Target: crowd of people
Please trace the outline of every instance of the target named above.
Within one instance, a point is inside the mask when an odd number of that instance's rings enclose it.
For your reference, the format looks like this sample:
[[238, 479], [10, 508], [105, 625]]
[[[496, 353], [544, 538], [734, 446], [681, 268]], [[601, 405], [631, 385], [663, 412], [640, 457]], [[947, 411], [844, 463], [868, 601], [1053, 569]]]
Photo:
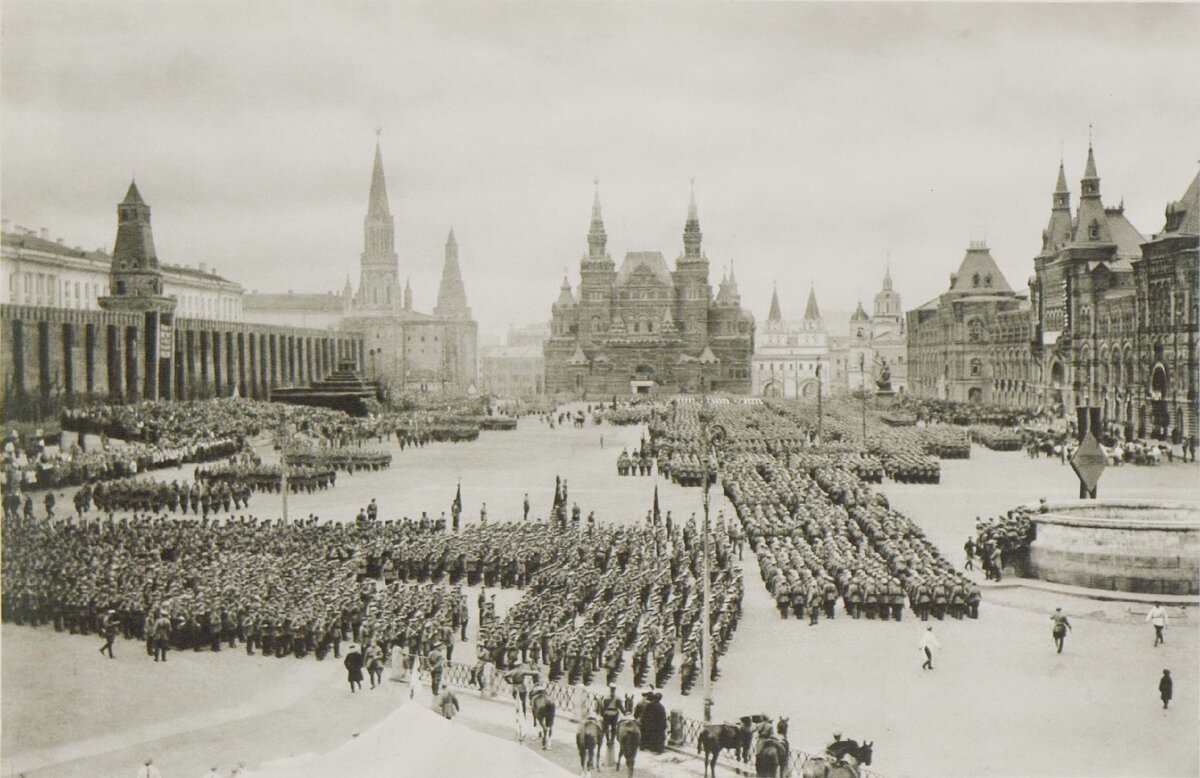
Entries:
[[647, 441], [643, 439], [640, 446], [631, 453], [628, 449], [623, 449], [617, 459], [617, 472], [619, 476], [632, 476], [636, 475], [645, 476], [654, 474], [654, 456], [652, 450]]
[[1026, 507], [1018, 507], [1001, 516], [986, 520], [976, 517], [976, 536], [964, 545], [968, 566], [973, 567], [977, 558], [987, 580], [1002, 581], [1004, 567], [1010, 567], [1024, 572], [1030, 547], [1035, 537], [1031, 510]]
[[[815, 441], [805, 421], [792, 408], [781, 413], [769, 406], [726, 405], [700, 409], [694, 406], [677, 406], [657, 416], [650, 425], [659, 452], [693, 450], [697, 440], [712, 439], [712, 458], [719, 462], [722, 485], [759, 560], [762, 577], [783, 617], [807, 618], [814, 625], [841, 612], [853, 618], [900, 620], [906, 608], [922, 619], [978, 617], [979, 588], [952, 565], [909, 518], [890, 508], [885, 497], [869, 488], [877, 473], [873, 460], [860, 452], [845, 452], [846, 419], [841, 417], [842, 434], [833, 448]], [[880, 459], [907, 453], [884, 451]], [[910, 478], [921, 469], [916, 466], [904, 474]], [[877, 467], [887, 473], [886, 463]]]

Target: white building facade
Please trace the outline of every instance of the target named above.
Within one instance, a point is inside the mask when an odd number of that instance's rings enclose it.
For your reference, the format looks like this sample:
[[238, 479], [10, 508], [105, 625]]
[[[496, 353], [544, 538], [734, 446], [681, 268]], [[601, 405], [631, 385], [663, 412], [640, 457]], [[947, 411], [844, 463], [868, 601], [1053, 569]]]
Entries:
[[783, 318], [777, 292], [773, 292], [769, 316], [764, 327], [758, 334], [752, 359], [752, 393], [756, 396], [766, 397], [815, 399], [818, 395], [818, 387], [827, 394], [831, 384], [831, 368], [828, 336], [818, 308], [814, 292], [811, 288], [804, 316], [800, 321], [788, 321]]

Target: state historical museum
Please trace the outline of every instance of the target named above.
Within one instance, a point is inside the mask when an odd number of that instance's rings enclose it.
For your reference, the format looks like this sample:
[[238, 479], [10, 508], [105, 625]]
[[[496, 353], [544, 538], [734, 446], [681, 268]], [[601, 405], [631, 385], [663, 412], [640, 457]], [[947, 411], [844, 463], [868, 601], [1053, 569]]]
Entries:
[[743, 394], [750, 393], [750, 363], [754, 348], [754, 321], [751, 312], [742, 309], [733, 273], [721, 280], [715, 300], [709, 282], [709, 262], [701, 248], [701, 235], [694, 193], [691, 200], [683, 234], [684, 249], [672, 272], [660, 251], [628, 251], [619, 271], [606, 248], [607, 240], [597, 191], [588, 238], [588, 252], [581, 258], [580, 281], [574, 293], [566, 277], [552, 311], [551, 335], [544, 345], [545, 385], [547, 394], [563, 393], [586, 398], [625, 394], [720, 392]]

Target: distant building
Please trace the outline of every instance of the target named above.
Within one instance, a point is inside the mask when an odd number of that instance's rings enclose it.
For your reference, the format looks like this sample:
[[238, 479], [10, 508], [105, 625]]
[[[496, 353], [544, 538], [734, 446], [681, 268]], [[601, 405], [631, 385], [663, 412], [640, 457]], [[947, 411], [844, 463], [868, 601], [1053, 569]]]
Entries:
[[701, 247], [701, 234], [694, 195], [690, 202], [683, 235], [684, 250], [672, 271], [659, 251], [628, 252], [619, 270], [608, 252], [598, 192], [594, 200], [587, 252], [581, 258], [581, 279], [576, 295], [566, 277], [552, 309], [551, 334], [544, 347], [546, 393], [593, 397], [635, 393], [720, 391], [744, 394], [751, 390], [750, 364], [754, 340], [754, 317], [740, 307], [740, 298], [733, 274], [722, 281], [715, 299], [709, 282], [709, 262]]
[[522, 327], [510, 326], [506, 342], [508, 346], [535, 346], [540, 351], [550, 336], [551, 330], [551, 323], [547, 321], [521, 326]]
[[752, 393], [757, 396], [792, 398], [817, 398], [819, 385], [828, 393], [832, 380], [828, 337], [817, 303], [814, 291], [811, 287], [803, 318], [797, 322], [783, 319], [777, 291], [773, 291], [768, 318], [756, 338], [756, 347], [752, 362]]
[[494, 346], [484, 348], [481, 355], [481, 381], [483, 391], [501, 398], [530, 398], [544, 394], [544, 365], [541, 347], [533, 345], [516, 346]]
[[863, 387], [875, 392], [885, 377], [895, 393], [908, 392], [907, 339], [906, 327], [900, 295], [894, 291], [889, 267], [884, 276], [881, 289], [874, 297], [874, 315], [868, 315], [860, 301], [850, 319], [847, 336], [835, 335], [830, 337], [830, 349], [833, 372], [832, 388], [836, 391], [852, 391]]
[[990, 334], [998, 329], [1000, 316], [1006, 312], [1028, 312], [1028, 301], [1013, 291], [996, 264], [984, 242], [972, 241], [957, 271], [951, 275], [949, 289], [937, 298], [908, 313], [908, 355], [907, 376], [908, 390], [918, 396], [950, 400], [989, 403], [993, 402], [993, 346]]
[[[102, 250], [86, 251], [79, 247], [69, 247], [60, 240], [51, 242], [47, 229], [39, 233], [18, 227], [11, 230], [5, 223], [0, 252], [0, 276], [6, 287], [0, 299], [10, 304], [94, 311], [101, 309], [100, 299], [110, 294], [110, 274], [113, 258]], [[221, 277], [201, 262], [196, 268], [161, 263], [162, 295], [177, 299], [177, 311], [180, 315], [232, 322], [242, 320], [243, 289], [239, 284]]]
[[267, 323], [323, 327], [362, 334], [366, 348], [361, 372], [392, 387], [431, 391], [464, 392], [476, 389], [478, 370], [478, 327], [468, 306], [459, 263], [459, 245], [451, 228], [444, 250], [443, 273], [433, 314], [414, 311], [411, 284], [400, 285], [399, 261], [394, 246], [395, 221], [390, 211], [380, 146], [377, 142], [364, 225], [364, 246], [360, 259], [358, 290], [352, 288], [349, 276], [340, 294], [250, 294], [244, 301], [246, 319]]

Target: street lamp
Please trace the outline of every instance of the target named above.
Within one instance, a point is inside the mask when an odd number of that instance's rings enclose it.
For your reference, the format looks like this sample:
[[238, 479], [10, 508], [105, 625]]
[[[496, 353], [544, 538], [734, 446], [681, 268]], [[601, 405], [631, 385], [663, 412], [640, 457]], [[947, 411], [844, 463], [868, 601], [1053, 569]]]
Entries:
[[817, 442], [819, 446], [822, 443], [823, 437], [823, 393], [822, 370], [822, 366], [819, 362], [816, 366], [817, 388], [817, 408], [818, 412], [817, 429]]
[[702, 573], [703, 577], [702, 598], [701, 670], [704, 701], [704, 718], [706, 722], [711, 721], [713, 700], [712, 695], [711, 603], [710, 534], [710, 451], [713, 444], [725, 436], [724, 428], [720, 425], [711, 425], [712, 413], [708, 406], [708, 396], [703, 394], [703, 407], [700, 412], [702, 448], [703, 485], [702, 494], [703, 511], [702, 552]]
[[850, 394], [855, 399], [861, 400], [862, 439], [864, 450], [867, 446], [867, 426], [866, 422], [867, 404], [868, 400], [871, 396], [871, 392], [865, 387], [856, 390]]

